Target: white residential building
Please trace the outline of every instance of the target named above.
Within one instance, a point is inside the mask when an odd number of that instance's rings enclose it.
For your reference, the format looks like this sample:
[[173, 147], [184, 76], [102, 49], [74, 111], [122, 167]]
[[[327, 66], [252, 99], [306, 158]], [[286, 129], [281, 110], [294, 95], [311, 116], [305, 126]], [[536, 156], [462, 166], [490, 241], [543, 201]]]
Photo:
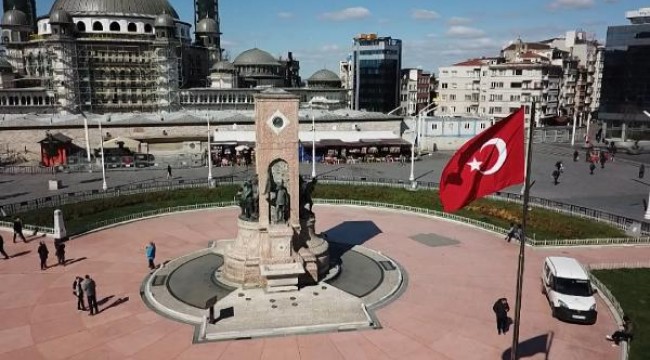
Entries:
[[429, 104], [430, 98], [430, 88], [431, 74], [420, 69], [402, 69], [401, 76], [400, 104], [404, 115], [411, 116], [416, 115]]
[[439, 77], [437, 94], [438, 110], [437, 114], [449, 116], [464, 116], [477, 115], [479, 112], [479, 105], [481, 89], [480, 87], [482, 68], [492, 62], [496, 63], [501, 60], [495, 59], [473, 59], [450, 66], [439, 68]]

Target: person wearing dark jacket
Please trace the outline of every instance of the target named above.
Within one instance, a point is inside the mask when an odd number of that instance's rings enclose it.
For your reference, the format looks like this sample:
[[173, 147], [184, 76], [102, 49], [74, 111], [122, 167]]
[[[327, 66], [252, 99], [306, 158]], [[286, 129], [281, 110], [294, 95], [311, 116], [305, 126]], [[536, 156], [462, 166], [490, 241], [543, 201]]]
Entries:
[[65, 265], [65, 246], [66, 246], [64, 242], [60, 240], [56, 240], [55, 243], [55, 254], [57, 258], [59, 266], [60, 265], [66, 266]]
[[78, 310], [81, 310], [85, 311], [86, 309], [84, 301], [84, 293], [82, 285], [83, 279], [83, 278], [79, 276], [78, 275], [73, 283], [73, 293], [77, 298], [77, 306]]
[[7, 254], [4, 249], [4, 240], [2, 236], [0, 234], [0, 254], [1, 254], [6, 258], [4, 259], [8, 259], [10, 258]]
[[632, 340], [633, 336], [633, 326], [632, 319], [627, 316], [623, 316], [623, 329], [615, 332], [611, 335], [606, 336], [607, 339], [614, 342], [613, 346], [618, 346], [621, 341], [628, 341]]
[[46, 242], [41, 241], [38, 247], [37, 251], [39, 255], [40, 260], [40, 264], [41, 270], [46, 270], [47, 268], [47, 259], [49, 255], [49, 251], [45, 243]]
[[16, 242], [16, 238], [17, 236], [21, 238], [25, 243], [27, 242], [25, 237], [23, 234], [23, 224], [21, 219], [17, 217], [14, 220], [13, 225], [13, 229], [14, 233], [13, 236], [13, 240], [14, 244]]
[[493, 306], [493, 311], [495, 312], [497, 325], [498, 334], [505, 334], [508, 330], [508, 318], [507, 314], [510, 310], [509, 305], [506, 298], [499, 298]]

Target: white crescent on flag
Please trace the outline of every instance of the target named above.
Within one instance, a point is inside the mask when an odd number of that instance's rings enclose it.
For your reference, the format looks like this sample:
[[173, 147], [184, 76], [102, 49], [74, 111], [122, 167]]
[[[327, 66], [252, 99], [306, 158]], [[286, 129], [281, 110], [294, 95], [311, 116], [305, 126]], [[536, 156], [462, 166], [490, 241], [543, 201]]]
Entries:
[[481, 146], [481, 151], [485, 148], [489, 146], [495, 146], [498, 152], [499, 152], [499, 156], [495, 164], [490, 169], [480, 172], [484, 175], [492, 175], [498, 172], [504, 164], [507, 158], [507, 147], [505, 142], [500, 138], [493, 138], [488, 141]]

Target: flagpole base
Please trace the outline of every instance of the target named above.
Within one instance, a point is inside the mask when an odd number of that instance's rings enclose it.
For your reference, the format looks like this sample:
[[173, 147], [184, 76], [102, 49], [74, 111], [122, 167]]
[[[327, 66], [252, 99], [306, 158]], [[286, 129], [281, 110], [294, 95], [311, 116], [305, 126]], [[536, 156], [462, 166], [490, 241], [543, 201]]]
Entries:
[[418, 182], [416, 181], [411, 181], [411, 183], [409, 187], [406, 187], [406, 190], [413, 191], [417, 191], [418, 189]]

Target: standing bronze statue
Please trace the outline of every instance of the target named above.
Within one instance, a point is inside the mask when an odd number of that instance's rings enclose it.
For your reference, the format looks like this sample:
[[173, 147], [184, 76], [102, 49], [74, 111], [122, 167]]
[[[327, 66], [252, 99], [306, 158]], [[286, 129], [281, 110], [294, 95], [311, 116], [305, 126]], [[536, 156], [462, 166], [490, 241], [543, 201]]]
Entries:
[[304, 177], [300, 176], [299, 202], [300, 216], [302, 218], [308, 218], [314, 214], [312, 210], [313, 204], [312, 194], [318, 179], [314, 178], [310, 182], [305, 182]]
[[243, 184], [240, 190], [237, 194], [239, 198], [239, 204], [241, 211], [240, 218], [244, 220], [251, 220], [253, 217], [253, 190], [252, 185], [250, 180], [246, 180]]

